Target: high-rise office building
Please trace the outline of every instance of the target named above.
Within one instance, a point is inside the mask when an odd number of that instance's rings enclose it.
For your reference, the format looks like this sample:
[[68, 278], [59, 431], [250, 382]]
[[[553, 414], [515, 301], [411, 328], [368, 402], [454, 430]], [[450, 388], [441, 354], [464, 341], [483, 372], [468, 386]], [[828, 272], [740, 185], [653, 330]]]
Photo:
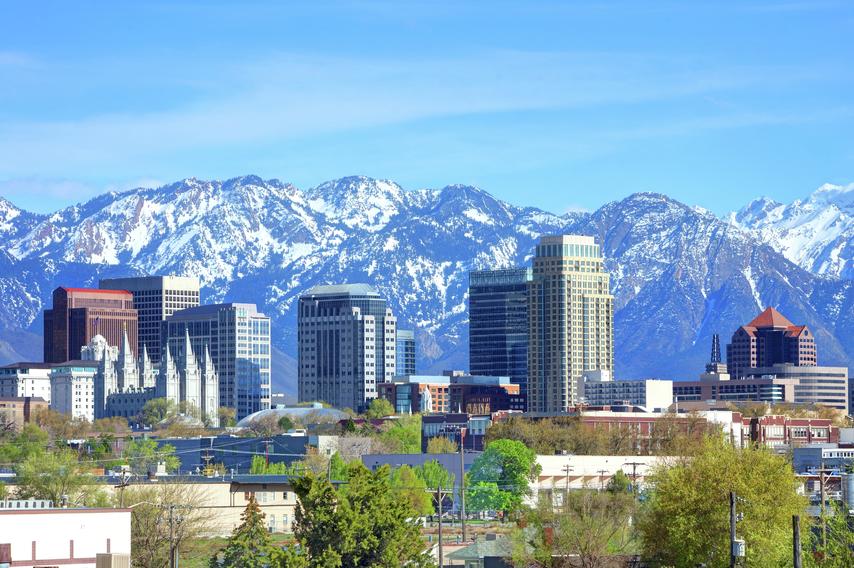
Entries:
[[510, 377], [511, 382], [520, 386], [520, 392], [523, 399], [527, 394], [528, 362], [528, 284], [531, 280], [532, 274], [530, 267], [509, 269], [473, 271], [469, 273], [469, 351], [470, 371], [472, 375]]
[[396, 364], [395, 375], [414, 375], [416, 372], [416, 347], [414, 331], [398, 329], [396, 333]]
[[133, 307], [138, 311], [138, 333], [139, 353], [145, 348], [152, 362], [156, 364], [160, 361], [160, 344], [161, 322], [174, 313], [183, 309], [198, 306], [200, 302], [200, 287], [198, 278], [179, 276], [144, 276], [136, 277], [101, 279], [98, 288], [108, 290], [128, 290], [133, 296]]
[[778, 364], [788, 364], [798, 366], [814, 366], [818, 364], [815, 339], [806, 325], [796, 326], [778, 311], [772, 307], [768, 307], [748, 324], [740, 327], [735, 331], [727, 348], [727, 368], [732, 378], [737, 379], [744, 377], [748, 369], [754, 368], [769, 367]]
[[138, 315], [133, 306], [133, 297], [130, 292], [123, 290], [107, 290], [60, 287], [53, 291], [52, 308], [44, 311], [44, 361], [50, 363], [61, 363], [79, 358], [82, 347], [87, 345], [95, 335], [102, 335], [110, 345], [120, 345], [126, 330], [132, 349], [136, 351], [138, 346]]
[[271, 402], [271, 323], [269, 317], [258, 311], [255, 304], [237, 303], [205, 305], [185, 309], [168, 316], [162, 326], [162, 343], [164, 347], [167, 342], [173, 355], [181, 353], [184, 346], [185, 335], [189, 334], [190, 341], [196, 357], [201, 358], [207, 348], [219, 381], [219, 394], [220, 406], [235, 408], [239, 419], [260, 410], [269, 409]]
[[324, 401], [336, 407], [363, 410], [370, 400], [378, 396], [377, 384], [391, 380], [396, 372], [396, 320], [385, 301], [373, 287], [362, 284], [316, 286], [300, 297], [298, 315], [299, 401]]
[[528, 409], [537, 412], [559, 412], [580, 402], [582, 374], [586, 371], [613, 371], [613, 297], [610, 292], [609, 275], [605, 270], [603, 254], [592, 237], [565, 235], [542, 237], [537, 245], [533, 265], [532, 280], [528, 285], [529, 339]]

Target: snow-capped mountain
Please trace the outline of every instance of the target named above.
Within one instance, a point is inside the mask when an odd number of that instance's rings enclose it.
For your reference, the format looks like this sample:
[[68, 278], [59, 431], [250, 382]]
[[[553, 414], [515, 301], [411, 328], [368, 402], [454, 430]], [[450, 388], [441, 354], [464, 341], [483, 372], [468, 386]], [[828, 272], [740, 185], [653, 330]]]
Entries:
[[617, 375], [693, 378], [707, 358], [711, 333], [720, 332], [725, 337], [767, 305], [775, 305], [794, 321], [808, 323], [818, 336], [821, 362], [847, 365], [854, 348], [854, 291], [849, 280], [817, 277], [763, 243], [756, 233], [658, 194], [636, 194], [593, 212], [562, 215], [507, 204], [476, 188], [456, 185], [437, 190], [405, 190], [393, 182], [352, 176], [306, 190], [282, 182], [249, 176], [221, 182], [189, 179], [159, 188], [107, 194], [50, 215], [33, 215], [0, 200], [0, 360], [40, 358], [41, 313], [55, 285], [96, 285], [99, 277], [149, 273], [192, 274], [203, 282], [203, 301], [250, 301], [274, 320], [274, 381], [282, 388], [294, 392], [295, 304], [300, 293], [318, 283], [363, 282], [374, 285], [387, 297], [402, 326], [416, 329], [421, 372], [467, 367], [467, 271], [527, 264], [539, 235], [570, 232], [594, 235], [603, 244], [616, 298], [615, 330]]
[[764, 197], [753, 201], [730, 217], [732, 222], [740, 227], [757, 232], [760, 237], [793, 262], [813, 273], [849, 279], [854, 278], [854, 183], [846, 186], [824, 184], [805, 199], [785, 205]]

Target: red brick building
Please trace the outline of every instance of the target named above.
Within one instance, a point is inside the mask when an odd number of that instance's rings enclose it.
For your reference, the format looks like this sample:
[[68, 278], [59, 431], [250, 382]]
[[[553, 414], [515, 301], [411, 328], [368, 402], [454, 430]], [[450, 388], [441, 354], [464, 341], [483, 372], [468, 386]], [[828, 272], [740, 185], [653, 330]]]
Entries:
[[60, 287], [53, 290], [52, 308], [44, 311], [44, 361], [48, 363], [59, 363], [80, 358], [81, 347], [88, 344], [94, 335], [102, 335], [107, 341], [109, 345], [116, 346], [121, 344], [125, 328], [134, 354], [138, 352], [138, 315], [133, 306], [133, 295], [127, 291]]
[[739, 327], [732, 336], [731, 342], [727, 347], [727, 366], [729, 374], [735, 379], [744, 378], [747, 368], [770, 367], [776, 364], [789, 364], [799, 366], [817, 366], [817, 354], [815, 340], [807, 325], [796, 326], [773, 307], [769, 307], [746, 325]]

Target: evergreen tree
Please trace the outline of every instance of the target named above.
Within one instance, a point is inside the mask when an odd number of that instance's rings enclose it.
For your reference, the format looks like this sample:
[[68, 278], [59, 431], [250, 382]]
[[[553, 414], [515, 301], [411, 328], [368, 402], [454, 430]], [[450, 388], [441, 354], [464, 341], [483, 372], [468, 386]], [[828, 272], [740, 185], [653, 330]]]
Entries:
[[245, 510], [241, 515], [242, 523], [236, 527], [225, 548], [211, 559], [210, 566], [215, 567], [226, 566], [230, 568], [265, 568], [271, 565], [276, 552], [265, 524], [265, 515], [261, 510], [253, 494]]

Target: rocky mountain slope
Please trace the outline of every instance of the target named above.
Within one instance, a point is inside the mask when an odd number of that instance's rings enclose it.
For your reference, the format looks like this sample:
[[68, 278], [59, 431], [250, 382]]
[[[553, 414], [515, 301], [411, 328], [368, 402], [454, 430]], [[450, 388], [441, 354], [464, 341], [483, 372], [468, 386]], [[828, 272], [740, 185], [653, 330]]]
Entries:
[[736, 226], [756, 232], [760, 237], [793, 262], [811, 272], [832, 277], [850, 279], [854, 278], [854, 184], [844, 186], [825, 184], [806, 198], [786, 205], [764, 197], [753, 201], [730, 217]]
[[30, 214], [0, 200], [0, 361], [40, 357], [41, 310], [49, 303], [49, 294], [55, 285], [97, 285], [98, 277], [138, 273], [196, 274], [203, 283], [203, 301], [253, 301], [274, 320], [274, 380], [280, 388], [294, 391], [295, 302], [300, 293], [315, 284], [344, 281], [373, 283], [388, 299], [402, 326], [417, 329], [420, 371], [467, 367], [467, 270], [525, 264], [540, 234], [570, 232], [594, 235], [603, 245], [612, 274], [617, 307], [615, 318], [617, 375], [624, 377], [694, 378], [707, 357], [710, 335], [716, 331], [726, 335], [766, 305], [775, 305], [794, 321], [809, 323], [818, 337], [821, 362], [847, 365], [854, 348], [854, 292], [844, 269], [819, 277], [766, 244], [763, 228], [748, 226], [746, 216], [728, 222], [659, 194], [635, 194], [588, 214], [559, 215], [507, 204], [474, 187], [451, 186], [438, 190], [407, 191], [390, 181], [349, 176], [305, 191], [285, 183], [248, 176], [222, 182], [189, 179], [159, 188], [107, 194], [47, 216]]

